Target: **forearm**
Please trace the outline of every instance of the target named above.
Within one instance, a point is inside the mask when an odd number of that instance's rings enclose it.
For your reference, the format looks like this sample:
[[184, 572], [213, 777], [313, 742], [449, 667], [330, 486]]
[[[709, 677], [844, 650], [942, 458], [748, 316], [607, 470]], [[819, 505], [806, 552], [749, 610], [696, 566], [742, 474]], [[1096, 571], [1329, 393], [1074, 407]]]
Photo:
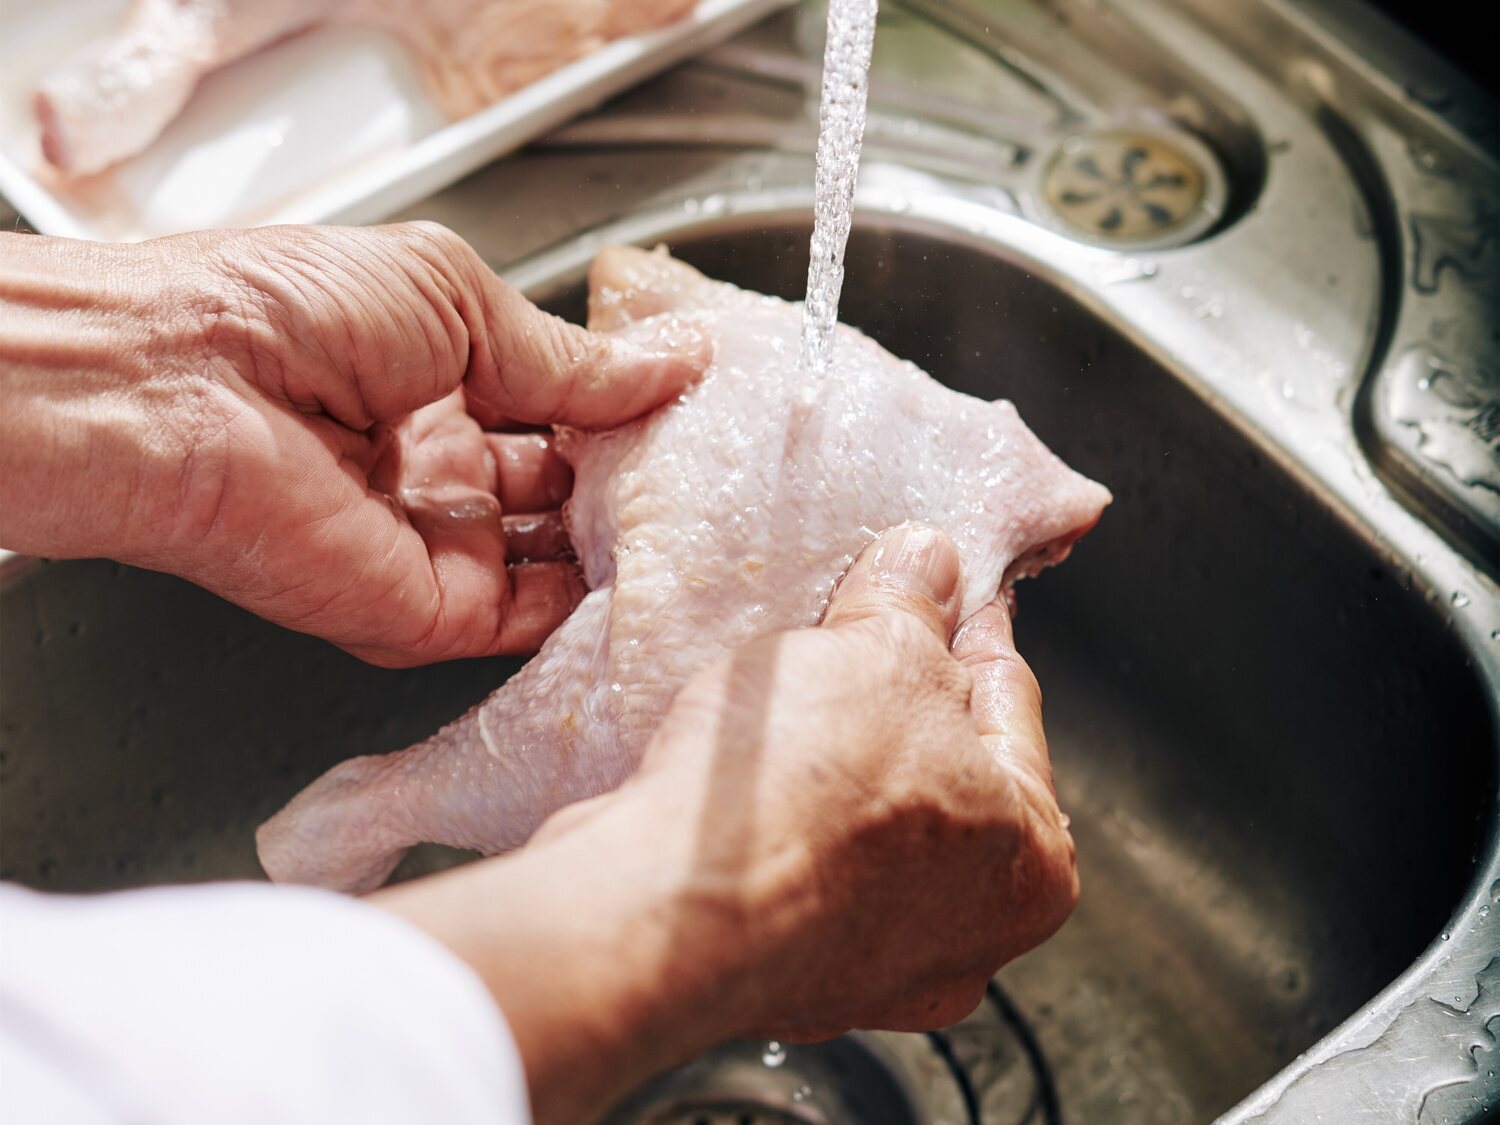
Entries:
[[141, 550], [158, 511], [181, 498], [163, 496], [156, 485], [177, 475], [172, 469], [191, 453], [178, 404], [184, 376], [205, 362], [201, 340], [201, 302], [193, 298], [195, 280], [164, 269], [157, 250], [6, 233], [0, 236], [0, 546], [49, 556], [120, 555]]
[[725, 1019], [737, 1006], [728, 994], [736, 974], [725, 912], [690, 889], [695, 859], [691, 817], [678, 820], [634, 791], [580, 827], [506, 858], [484, 861], [431, 878], [381, 891], [367, 899], [408, 919], [450, 947], [480, 974], [505, 1015], [524, 1061], [536, 1120], [541, 1123], [589, 1120], [634, 1086], [734, 1032]]

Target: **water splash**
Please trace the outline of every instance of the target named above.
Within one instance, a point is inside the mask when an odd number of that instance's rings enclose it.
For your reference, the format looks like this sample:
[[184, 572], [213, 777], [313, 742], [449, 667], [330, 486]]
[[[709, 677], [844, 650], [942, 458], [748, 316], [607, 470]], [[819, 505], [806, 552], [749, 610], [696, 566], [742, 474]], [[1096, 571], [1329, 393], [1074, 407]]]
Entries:
[[800, 365], [804, 374], [823, 375], [829, 365], [844, 273], [844, 255], [852, 221], [853, 197], [865, 124], [869, 66], [872, 54], [877, 10], [876, 0], [830, 0], [820, 108], [820, 129], [816, 152], [815, 219], [802, 332]]

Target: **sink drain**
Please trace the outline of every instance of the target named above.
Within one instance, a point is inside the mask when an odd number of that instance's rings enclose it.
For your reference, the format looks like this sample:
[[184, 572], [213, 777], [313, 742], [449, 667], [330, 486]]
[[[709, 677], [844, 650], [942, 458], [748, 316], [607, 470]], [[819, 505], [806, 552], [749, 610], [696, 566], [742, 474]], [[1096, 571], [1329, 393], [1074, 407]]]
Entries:
[[1060, 227], [1093, 243], [1137, 249], [1178, 244], [1192, 240], [1213, 225], [1222, 210], [1223, 185], [1215, 162], [1205, 148], [1186, 136], [1134, 127], [1127, 129], [1096, 130], [1073, 135], [1062, 143], [1044, 172], [1041, 196]]
[[[769, 1045], [764, 1041], [740, 1041], [726, 1044], [647, 1085], [610, 1114], [605, 1125], [846, 1125], [921, 1125], [927, 1118], [917, 1112], [918, 1097], [898, 1058], [875, 1037], [854, 1033], [817, 1045]], [[953, 1125], [966, 1125], [961, 1117]]]
[[813, 1117], [770, 1109], [753, 1102], [726, 1102], [698, 1105], [685, 1105], [651, 1118], [652, 1125], [821, 1125], [826, 1119], [820, 1116]]
[[1059, 1114], [1050, 1074], [1030, 1028], [994, 984], [977, 1011], [956, 1026], [928, 1035], [857, 1031], [822, 1044], [805, 1045], [744, 1041], [727, 1043], [642, 1087], [608, 1114], [602, 1125], [980, 1125], [1057, 1125]]

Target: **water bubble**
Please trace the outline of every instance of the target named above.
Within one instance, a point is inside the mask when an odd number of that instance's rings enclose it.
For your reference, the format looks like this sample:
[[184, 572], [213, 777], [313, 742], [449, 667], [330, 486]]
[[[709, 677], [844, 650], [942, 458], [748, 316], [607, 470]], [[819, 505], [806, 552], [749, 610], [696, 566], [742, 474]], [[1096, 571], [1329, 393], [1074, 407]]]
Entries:
[[763, 1064], [770, 1068], [778, 1068], [786, 1062], [787, 1052], [784, 1046], [778, 1041], [769, 1041], [762, 1055]]
[[1467, 594], [1461, 591], [1454, 591], [1451, 597], [1451, 604], [1456, 608], [1463, 608], [1469, 605], [1471, 600]]

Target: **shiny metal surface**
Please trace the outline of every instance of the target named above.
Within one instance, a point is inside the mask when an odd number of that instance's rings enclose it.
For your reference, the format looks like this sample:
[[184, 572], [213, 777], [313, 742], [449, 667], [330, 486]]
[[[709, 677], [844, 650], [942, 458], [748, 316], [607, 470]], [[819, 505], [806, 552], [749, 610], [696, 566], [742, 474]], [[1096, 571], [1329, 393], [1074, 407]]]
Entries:
[[[1500, 1098], [1500, 851], [1497, 846], [1500, 613], [1494, 306], [1496, 169], [1492, 110], [1350, 4], [1283, 0], [890, 0], [884, 5], [843, 316], [957, 387], [1011, 398], [1058, 452], [1114, 488], [1118, 501], [1067, 566], [1022, 587], [1018, 638], [1044, 684], [1061, 791], [1080, 842], [1084, 903], [1057, 938], [1000, 976], [1048, 1063], [1067, 1122], [1472, 1122]], [[176, 582], [95, 562], [7, 571], [0, 597], [0, 869], [37, 885], [84, 888], [255, 874], [250, 828], [307, 780], [340, 757], [401, 746], [466, 708], [514, 665], [487, 661], [398, 674], [368, 669], [308, 639], [284, 635]], [[576, 316], [583, 263], [602, 242], [663, 240], [719, 277], [795, 297], [804, 279], [818, 11], [783, 15], [404, 214], [447, 222], [541, 298]], [[1150, 251], [1112, 249], [1072, 237], [1046, 203], [1042, 176], [1062, 144], [1082, 131], [1134, 125], [1208, 151], [1224, 192], [1216, 225]]]

